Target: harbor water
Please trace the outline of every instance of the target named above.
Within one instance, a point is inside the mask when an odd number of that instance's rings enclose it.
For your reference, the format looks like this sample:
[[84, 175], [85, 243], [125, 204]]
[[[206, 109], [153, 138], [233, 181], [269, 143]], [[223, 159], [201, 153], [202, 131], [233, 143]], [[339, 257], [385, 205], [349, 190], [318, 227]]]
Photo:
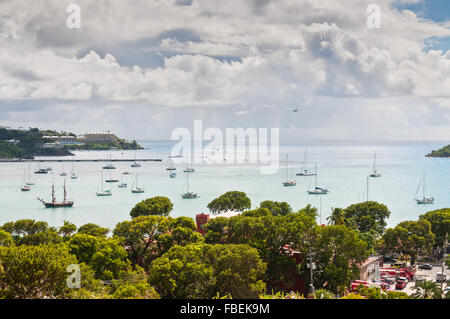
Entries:
[[[52, 166], [50, 174], [33, 174], [39, 167], [39, 163], [0, 163], [0, 224], [25, 218], [45, 221], [52, 226], [62, 226], [64, 219], [80, 226], [89, 222], [113, 229], [118, 222], [130, 219], [129, 212], [141, 200], [155, 196], [168, 196], [174, 205], [171, 217], [186, 216], [194, 218], [197, 213], [208, 213], [207, 205], [211, 200], [228, 191], [237, 190], [247, 193], [252, 203], [252, 208], [258, 207], [260, 202], [266, 200], [287, 201], [296, 211], [310, 204], [318, 208], [320, 214], [318, 222], [325, 223], [333, 207], [344, 207], [367, 200], [367, 177], [372, 171], [374, 150], [377, 154], [376, 165], [383, 177], [369, 179], [369, 199], [387, 205], [391, 213], [387, 226], [393, 226], [404, 220], [416, 220], [419, 215], [434, 209], [450, 207], [450, 159], [424, 157], [432, 150], [441, 148], [443, 143], [422, 142], [418, 143], [330, 143], [280, 144], [280, 168], [276, 174], [261, 174], [259, 164], [237, 164], [224, 162], [219, 164], [193, 163], [194, 172], [189, 175], [189, 190], [198, 193], [200, 197], [195, 199], [182, 199], [181, 194], [186, 191], [185, 164], [176, 164], [176, 178], [170, 178], [167, 170], [169, 154], [174, 142], [154, 141], [140, 141], [146, 149], [135, 152], [137, 158], [161, 158], [162, 162], [142, 162], [140, 168], [132, 168], [130, 162], [114, 162], [115, 170], [104, 170], [104, 178], [111, 176], [127, 183], [128, 188], [118, 188], [118, 183], [104, 183], [104, 187], [112, 189], [112, 196], [98, 197], [95, 193], [101, 189], [101, 169], [105, 162], [73, 162], [78, 179], [70, 179], [72, 163], [64, 162], [41, 163], [42, 167]], [[313, 170], [316, 163], [318, 168], [317, 185], [331, 190], [327, 195], [309, 195], [306, 191], [314, 186], [314, 177], [295, 176], [303, 160], [306, 147], [308, 167]], [[135, 151], [76, 151], [74, 159], [103, 159], [110, 157], [114, 159], [134, 158]], [[68, 199], [76, 202], [72, 208], [47, 209], [37, 199], [51, 200], [51, 186], [54, 181], [57, 200], [62, 200], [64, 178], [67, 186]], [[424, 172], [426, 175], [426, 194], [435, 198], [434, 205], [417, 205], [414, 199]], [[282, 186], [286, 154], [289, 154], [289, 167], [297, 182], [296, 186], [286, 187]], [[35, 182], [30, 192], [22, 192], [20, 188], [24, 172], [30, 168], [32, 172], [31, 177]], [[135, 173], [138, 174], [139, 187], [146, 189], [142, 194], [130, 193]], [[66, 177], [59, 176], [62, 169], [67, 173]], [[423, 196], [421, 188], [416, 196]], [[130, 175], [122, 175], [127, 170]]]

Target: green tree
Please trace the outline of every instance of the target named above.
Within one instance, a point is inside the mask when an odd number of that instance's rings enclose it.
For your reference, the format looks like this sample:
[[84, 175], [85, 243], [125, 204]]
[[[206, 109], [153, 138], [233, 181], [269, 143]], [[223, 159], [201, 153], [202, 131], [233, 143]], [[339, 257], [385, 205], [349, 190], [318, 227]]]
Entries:
[[64, 225], [59, 228], [59, 234], [60, 234], [64, 237], [70, 237], [77, 229], [76, 225], [67, 221], [64, 221]]
[[425, 214], [420, 216], [419, 218], [429, 221], [431, 225], [431, 231], [436, 235], [435, 242], [435, 246], [443, 247], [445, 239], [446, 234], [450, 234], [450, 208], [446, 208], [444, 209], [440, 209], [428, 212]]
[[13, 222], [9, 222], [5, 224], [0, 228], [9, 233], [10, 233], [14, 241], [17, 246], [22, 245], [36, 245], [53, 244], [58, 243], [62, 240], [57, 231], [54, 227], [49, 227], [47, 223], [42, 221], [37, 221], [29, 219], [23, 219]]
[[140, 282], [136, 283], [126, 283], [119, 286], [115, 289], [111, 296], [112, 298], [117, 299], [159, 299], [159, 295], [156, 291], [152, 286], [145, 282]]
[[333, 210], [332, 208], [332, 213], [331, 215], [327, 217], [328, 223], [328, 225], [341, 225], [345, 224], [345, 214], [343, 209], [341, 208], [334, 208]]
[[430, 254], [433, 248], [435, 235], [431, 231], [431, 225], [427, 220], [423, 219], [417, 221], [405, 221], [400, 223], [394, 228], [387, 229], [383, 236], [381, 246], [385, 252], [395, 252], [411, 256], [413, 264], [418, 255], [422, 255], [421, 256]]
[[120, 278], [130, 274], [132, 271], [131, 265], [127, 257], [128, 256], [127, 252], [119, 243], [116, 239], [96, 237], [85, 234], [75, 234], [68, 242], [69, 252], [77, 257], [79, 262], [83, 262], [90, 266], [95, 273], [96, 278], [104, 280], [110, 280], [116, 278]]
[[[350, 229], [344, 225], [327, 226], [317, 227], [315, 236], [311, 237], [310, 246], [314, 255], [313, 260], [317, 266], [314, 282], [314, 287], [323, 287], [330, 291], [337, 293], [342, 286], [348, 286], [349, 283], [359, 277], [360, 271], [358, 265], [365, 261], [369, 255], [367, 243], [360, 239], [357, 231]], [[304, 271], [307, 272], [306, 263], [306, 258], [303, 267]]]
[[268, 201], [264, 201], [260, 203], [260, 208], [265, 208], [269, 210], [272, 214], [273, 215], [277, 216], [278, 215], [286, 215], [292, 213], [292, 207], [286, 202]]
[[86, 234], [97, 237], [106, 237], [110, 229], [102, 227], [92, 223], [88, 223], [84, 225], [80, 226], [77, 232], [79, 234]]
[[373, 201], [369, 201], [361, 203], [354, 204], [344, 209], [345, 219], [350, 226], [353, 223], [359, 231], [363, 233], [371, 231], [375, 231], [377, 234], [381, 236], [386, 226], [386, 219], [390, 217], [390, 212], [386, 206]]
[[23, 298], [27, 299], [34, 298], [59, 298], [64, 297], [68, 290], [66, 283], [67, 274], [66, 269], [69, 264], [78, 264], [75, 256], [70, 255], [66, 247], [59, 245], [43, 245], [41, 246], [22, 246], [0, 247], [0, 260], [3, 270], [0, 274], [0, 297], [9, 298]]
[[150, 268], [149, 281], [157, 290], [162, 298], [212, 298], [218, 293], [222, 295], [230, 295], [236, 298], [256, 298], [261, 293], [265, 286], [261, 279], [264, 273], [265, 266], [259, 257], [257, 250], [245, 245], [222, 245], [193, 244], [182, 247], [174, 246], [163, 256], [153, 261]]
[[204, 298], [211, 298], [215, 293], [214, 289], [215, 285], [214, 271], [211, 264], [205, 262], [207, 252], [210, 248], [210, 245], [200, 244], [194, 244], [183, 247], [179, 246], [174, 246], [167, 253], [153, 261], [149, 269], [149, 283], [154, 286], [161, 297], [166, 299], [183, 298], [195, 299]]
[[229, 211], [242, 211], [246, 209], [250, 209], [251, 205], [251, 201], [244, 192], [235, 191], [231, 191], [224, 194], [210, 202], [207, 206], [210, 211], [214, 214], [218, 214], [223, 213]]
[[411, 288], [415, 291], [412, 295], [413, 298], [424, 299], [428, 299], [437, 298], [437, 296], [440, 300], [442, 294], [439, 288], [436, 283], [431, 281], [424, 280], [420, 282], [416, 282], [415, 286]]
[[12, 236], [7, 232], [1, 229], [0, 230], [0, 246], [8, 247], [14, 245], [14, 242]]
[[295, 265], [295, 261], [292, 257], [291, 251], [296, 250], [304, 251], [307, 249], [304, 244], [316, 224], [314, 216], [307, 211], [303, 210], [283, 216], [274, 216], [265, 208], [260, 208], [252, 211], [247, 211], [240, 215], [229, 218], [218, 217], [210, 220], [205, 226], [205, 242], [212, 244], [246, 244], [257, 249], [262, 259], [267, 265], [267, 269], [265, 280], [269, 289], [279, 289], [280, 285], [289, 286], [293, 283], [294, 275], [296, 271]]
[[152, 215], [167, 216], [169, 215], [173, 208], [173, 204], [171, 202], [169, 198], [161, 196], [157, 196], [155, 197], [146, 199], [140, 202], [131, 210], [130, 215], [131, 217], [144, 216]]
[[134, 218], [130, 221], [125, 221], [117, 224], [113, 232], [115, 238], [117, 238], [123, 245], [127, 246], [129, 257], [133, 265], [138, 265], [146, 268], [150, 262], [158, 256], [159, 252], [157, 243], [160, 236], [168, 232], [170, 228], [170, 221], [168, 217], [151, 215], [149, 216], [139, 216]]
[[214, 276], [216, 279], [215, 291], [221, 295], [230, 295], [234, 298], [241, 299], [246, 299], [250, 298], [255, 299], [264, 291], [266, 286], [262, 279], [266, 269], [266, 265], [260, 258], [257, 250], [246, 245], [214, 245], [208, 252], [207, 258], [211, 261], [214, 271]]

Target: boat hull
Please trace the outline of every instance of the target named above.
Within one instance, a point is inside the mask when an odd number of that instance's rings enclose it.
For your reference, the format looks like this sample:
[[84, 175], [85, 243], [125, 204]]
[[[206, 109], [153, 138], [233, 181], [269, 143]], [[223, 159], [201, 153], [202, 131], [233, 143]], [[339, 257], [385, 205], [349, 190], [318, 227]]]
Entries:
[[68, 207], [72, 207], [74, 204], [74, 202], [70, 201], [66, 202], [58, 203], [57, 202], [53, 203], [49, 203], [45, 202], [44, 205], [47, 208], [57, 208]]

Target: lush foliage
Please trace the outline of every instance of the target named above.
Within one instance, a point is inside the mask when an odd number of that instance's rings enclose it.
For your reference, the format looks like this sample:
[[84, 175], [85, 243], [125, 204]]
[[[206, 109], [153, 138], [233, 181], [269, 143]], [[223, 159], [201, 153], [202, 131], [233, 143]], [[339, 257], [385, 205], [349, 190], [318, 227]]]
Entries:
[[438, 150], [434, 150], [429, 154], [426, 156], [433, 157], [450, 157], [450, 144]]
[[235, 191], [231, 191], [224, 194], [210, 202], [207, 206], [210, 211], [215, 214], [223, 213], [229, 211], [242, 211], [246, 209], [250, 209], [251, 205], [251, 202], [244, 192]]
[[150, 270], [149, 282], [154, 285], [163, 298], [213, 298], [216, 294], [223, 295], [230, 295], [234, 298], [255, 298], [266, 288], [262, 280], [265, 269], [265, 265], [259, 257], [257, 250], [246, 245], [222, 245], [192, 244], [184, 247], [175, 246], [161, 257], [153, 261]]
[[435, 236], [431, 231], [431, 225], [426, 219], [421, 219], [417, 221], [405, 221], [400, 223], [394, 228], [387, 229], [383, 236], [382, 241], [382, 247], [385, 252], [395, 252], [411, 256], [414, 259], [421, 255], [431, 254], [434, 243]]
[[[250, 200], [243, 192], [229, 192], [210, 203], [213, 211], [243, 210], [242, 214], [229, 218], [214, 216], [204, 226], [205, 235], [200, 234], [193, 219], [186, 217], [171, 218], [172, 203], [165, 197], [154, 197], [139, 203], [131, 212], [132, 219], [118, 223], [109, 235], [109, 229], [90, 223], [78, 228], [67, 220], [59, 227], [51, 227], [45, 222], [25, 219], [0, 225], [0, 298], [253, 298], [300, 299], [304, 298], [335, 299], [348, 289], [351, 281], [359, 278], [361, 265], [371, 253], [396, 253], [410, 256], [414, 259], [431, 253], [436, 242], [443, 239], [448, 229], [448, 209], [433, 211], [421, 216], [418, 221], [405, 221], [384, 231], [389, 213], [386, 206], [373, 202], [352, 205], [345, 209], [333, 209], [327, 225], [317, 225], [317, 209], [309, 205], [295, 212], [287, 202], [263, 201], [257, 209], [249, 210]], [[413, 297], [398, 291], [385, 292], [374, 288], [362, 288], [347, 295], [345, 299], [375, 299], [444, 298], [437, 284], [425, 281], [417, 283]], [[81, 288], [69, 289], [67, 285], [67, 265], [78, 264], [81, 271]], [[314, 265], [313, 285], [316, 289], [314, 295], [297, 285], [299, 281], [310, 287], [310, 259]]]
[[169, 215], [173, 208], [173, 205], [169, 198], [161, 196], [157, 196], [155, 197], [146, 199], [140, 202], [131, 210], [130, 215], [131, 217], [144, 216], [152, 215], [167, 216]]
[[436, 246], [442, 247], [445, 241], [446, 234], [450, 235], [450, 209], [448, 208], [446, 209], [440, 209], [428, 212], [425, 214], [420, 216], [420, 218], [428, 221], [431, 225], [431, 231], [436, 235], [435, 242]]

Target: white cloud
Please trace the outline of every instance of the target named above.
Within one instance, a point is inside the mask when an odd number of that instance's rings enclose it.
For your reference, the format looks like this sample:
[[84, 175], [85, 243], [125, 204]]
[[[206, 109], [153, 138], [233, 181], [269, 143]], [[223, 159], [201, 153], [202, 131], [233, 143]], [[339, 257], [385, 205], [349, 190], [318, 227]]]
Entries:
[[[253, 110], [298, 105], [307, 107], [312, 116], [321, 115], [324, 109], [339, 108], [343, 98], [353, 110], [380, 103], [377, 113], [382, 118], [394, 114], [406, 123], [410, 118], [405, 108], [415, 98], [437, 112], [447, 112], [450, 95], [450, 53], [437, 50], [423, 52], [423, 41], [429, 38], [450, 36], [450, 31], [445, 25], [419, 18], [412, 11], [391, 9], [392, 0], [378, 1], [382, 11], [382, 28], [374, 30], [366, 28], [366, 8], [369, 2], [356, 0], [340, 1], [305, 0], [229, 1], [193, 0], [191, 5], [182, 5], [176, 0], [130, 1], [79, 1], [82, 12], [82, 28], [74, 31], [65, 27], [66, 7], [71, 1], [24, 1], [4, 1], [0, 3], [0, 46], [5, 49], [0, 50], [0, 101], [17, 101], [40, 100], [53, 101], [54, 108], [65, 101], [84, 101], [89, 105], [97, 105], [96, 112], [102, 114], [107, 112], [106, 106], [112, 103], [130, 107], [150, 108], [184, 107], [191, 108], [240, 106], [221, 120], [233, 123], [235, 115], [252, 114]], [[351, 132], [355, 130], [348, 121], [331, 117], [323, 122], [344, 136], [345, 126]], [[162, 64], [153, 67], [145, 66], [139, 62], [154, 53], [163, 55]], [[139, 55], [136, 65], [124, 64], [112, 51]], [[150, 119], [156, 123], [170, 125], [171, 117], [151, 115]], [[356, 121], [371, 121], [358, 111], [358, 117], [346, 117]], [[395, 107], [383, 106], [386, 99], [395, 100]], [[265, 123], [261, 112], [256, 118]], [[113, 112], [126, 112], [125, 106]], [[395, 125], [381, 121], [378, 125]], [[275, 123], [276, 116], [266, 123]]]

